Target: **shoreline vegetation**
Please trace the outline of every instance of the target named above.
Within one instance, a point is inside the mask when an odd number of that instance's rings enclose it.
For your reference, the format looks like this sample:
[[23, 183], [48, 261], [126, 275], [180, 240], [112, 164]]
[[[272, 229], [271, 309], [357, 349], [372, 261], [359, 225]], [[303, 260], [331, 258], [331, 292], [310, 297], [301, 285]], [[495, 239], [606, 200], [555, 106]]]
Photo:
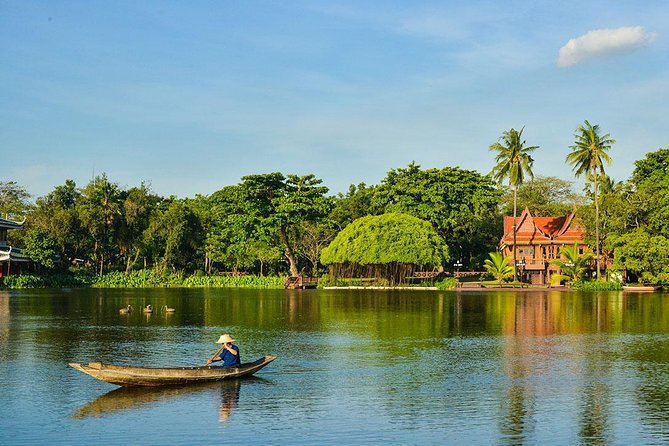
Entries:
[[[69, 288], [238, 288], [261, 289], [284, 289], [286, 276], [261, 276], [253, 275], [231, 276], [209, 276], [201, 274], [187, 275], [179, 273], [158, 274], [153, 270], [139, 270], [127, 273], [116, 271], [99, 276], [84, 271], [75, 273], [62, 273], [42, 275], [27, 274], [8, 276], [0, 278], [0, 289]], [[505, 283], [500, 285], [497, 281], [485, 280], [461, 282], [452, 277], [435, 280], [410, 282], [399, 286], [387, 283], [382, 279], [367, 278], [347, 279], [336, 279], [326, 274], [319, 278], [318, 289], [401, 289], [479, 291], [505, 290], [516, 291], [556, 290], [601, 291], [619, 291], [623, 289], [620, 282], [583, 281], [575, 283], [570, 287], [558, 286], [534, 286], [524, 283]]]
[[[521, 131], [509, 130], [490, 149], [497, 154], [493, 171], [487, 174], [455, 167], [421, 169], [414, 161], [405, 168], [391, 169], [378, 185], [352, 184], [347, 192], [333, 195], [314, 174], [298, 175], [276, 172], [243, 176], [237, 184], [226, 186], [210, 195], [190, 198], [164, 197], [155, 194], [147, 182], [134, 187], [122, 186], [101, 174], [82, 187], [69, 180], [33, 202], [27, 190], [15, 182], [0, 182], [0, 265], [0, 288], [59, 287], [224, 287], [283, 288], [287, 277], [304, 276], [319, 277], [319, 286], [436, 286], [439, 290], [457, 287], [456, 279], [438, 281], [428, 273], [439, 271], [477, 274], [485, 269], [499, 284], [520, 282], [564, 283], [577, 290], [620, 290], [617, 281], [657, 286], [669, 284], [669, 168], [669, 148], [659, 149], [636, 161], [631, 179], [619, 182], [607, 176], [603, 169], [612, 140], [586, 121], [575, 133], [576, 142], [566, 160], [577, 176], [587, 175], [583, 193], [574, 192], [572, 182], [553, 177], [534, 177], [532, 152], [538, 147], [525, 145]], [[518, 214], [518, 208], [531, 210], [534, 219], [568, 215], [582, 228], [583, 240], [571, 247], [551, 238], [550, 246], [518, 246], [516, 221], [512, 224], [513, 242], [499, 240], [506, 231], [504, 219]], [[529, 277], [537, 273], [536, 262], [545, 262], [539, 279]], [[597, 157], [585, 148], [600, 144]], [[535, 266], [524, 269], [527, 259]], [[237, 270], [249, 275], [236, 277]]]

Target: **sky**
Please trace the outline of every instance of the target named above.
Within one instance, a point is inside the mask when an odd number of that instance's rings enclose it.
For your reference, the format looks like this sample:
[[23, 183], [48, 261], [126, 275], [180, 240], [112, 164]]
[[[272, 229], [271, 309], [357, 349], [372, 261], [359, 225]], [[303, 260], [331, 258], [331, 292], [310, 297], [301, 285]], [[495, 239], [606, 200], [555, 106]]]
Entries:
[[488, 149], [506, 130], [523, 128], [527, 144], [541, 146], [535, 153], [534, 174], [574, 180], [572, 169], [564, 163], [576, 129], [586, 119], [617, 141], [610, 151], [614, 163], [606, 169], [615, 180], [627, 180], [637, 160], [669, 143], [669, 1], [616, 1], [254, 1], [64, 1], [0, 0], [0, 181], [16, 181], [37, 198], [71, 178], [81, 187], [101, 172], [125, 188], [148, 182], [159, 195], [185, 197], [208, 195], [251, 174], [278, 172], [301, 175], [314, 174], [334, 194], [346, 191], [351, 183], [379, 184], [389, 170], [405, 167], [414, 161], [425, 169], [453, 166], [489, 173], [495, 156]]

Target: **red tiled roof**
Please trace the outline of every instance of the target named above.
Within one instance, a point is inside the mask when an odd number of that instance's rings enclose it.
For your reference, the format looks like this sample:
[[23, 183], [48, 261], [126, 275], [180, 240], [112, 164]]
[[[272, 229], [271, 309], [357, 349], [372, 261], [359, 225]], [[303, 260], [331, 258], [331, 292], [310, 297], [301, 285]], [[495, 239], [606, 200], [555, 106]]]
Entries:
[[[552, 242], [553, 243], [573, 243], [577, 241], [583, 241], [585, 234], [583, 229], [572, 223], [573, 221], [574, 213], [564, 216], [556, 217], [533, 217], [526, 207], [521, 214], [516, 218], [517, 224], [516, 240], [518, 244], [536, 244]], [[500, 245], [509, 244], [513, 242], [513, 216], [504, 216], [504, 234], [501, 240]]]

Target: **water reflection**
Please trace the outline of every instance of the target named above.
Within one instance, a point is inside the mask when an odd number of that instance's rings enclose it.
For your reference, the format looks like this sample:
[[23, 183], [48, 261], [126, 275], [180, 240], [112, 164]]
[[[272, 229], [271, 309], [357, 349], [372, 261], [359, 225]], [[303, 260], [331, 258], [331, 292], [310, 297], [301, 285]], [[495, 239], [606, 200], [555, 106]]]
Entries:
[[[206, 441], [199, 433], [224, 427], [233, 442], [257, 441], [258, 433], [271, 431], [279, 443], [334, 444], [345, 434], [361, 443], [409, 444], [435, 444], [438, 437], [451, 444], [646, 444], [669, 443], [669, 300], [667, 294], [638, 295], [618, 293], [513, 292], [477, 293], [364, 291], [291, 291], [158, 289], [154, 290], [61, 290], [0, 293], [0, 444], [30, 443], [36, 410], [57, 444], [68, 443], [68, 435], [80, 435], [69, 444], [86, 444], [102, 431], [115, 436], [121, 423], [131, 423], [133, 435], [150, 434], [157, 424], [175, 445]], [[114, 390], [78, 408], [74, 407], [100, 391], [100, 383], [66, 367], [67, 362], [97, 361], [135, 365], [166, 366], [201, 364], [211, 353], [212, 341], [225, 331], [235, 333], [246, 359], [272, 353], [283, 358], [280, 364], [261, 373], [277, 384], [268, 389], [245, 387], [258, 379], [176, 388]], [[118, 309], [129, 304], [140, 310], [148, 303], [178, 308], [172, 316], [156, 311], [148, 317], [140, 311], [121, 316]], [[105, 418], [95, 423], [76, 423], [71, 418]], [[132, 415], [116, 418], [108, 416], [120, 413]]]
[[[221, 422], [227, 422], [238, 405], [242, 380], [238, 379], [211, 383], [197, 384], [185, 386], [149, 387], [121, 387], [113, 390], [76, 409], [72, 415], [74, 419], [97, 418], [104, 417], [127, 411], [134, 411], [149, 407], [153, 407], [171, 400], [182, 398], [188, 395], [199, 393], [210, 394], [212, 399], [215, 399], [218, 407], [218, 417]], [[255, 377], [244, 378], [245, 384], [254, 383], [272, 384], [267, 380]]]
[[236, 409], [239, 401], [239, 395], [241, 384], [240, 380], [225, 381], [221, 386], [221, 402], [219, 408], [219, 420], [222, 424], [228, 422], [234, 409]]

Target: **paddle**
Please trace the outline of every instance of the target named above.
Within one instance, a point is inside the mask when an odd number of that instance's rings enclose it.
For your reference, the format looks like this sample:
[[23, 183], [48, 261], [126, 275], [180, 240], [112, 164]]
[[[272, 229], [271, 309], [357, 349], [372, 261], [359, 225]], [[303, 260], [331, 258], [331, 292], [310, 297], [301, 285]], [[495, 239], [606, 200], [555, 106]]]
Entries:
[[[220, 353], [225, 347], [225, 344], [222, 344], [220, 349], [215, 353], [214, 354], [211, 359], [212, 360], [217, 357]], [[207, 363], [203, 366], [208, 366], [211, 364]]]

